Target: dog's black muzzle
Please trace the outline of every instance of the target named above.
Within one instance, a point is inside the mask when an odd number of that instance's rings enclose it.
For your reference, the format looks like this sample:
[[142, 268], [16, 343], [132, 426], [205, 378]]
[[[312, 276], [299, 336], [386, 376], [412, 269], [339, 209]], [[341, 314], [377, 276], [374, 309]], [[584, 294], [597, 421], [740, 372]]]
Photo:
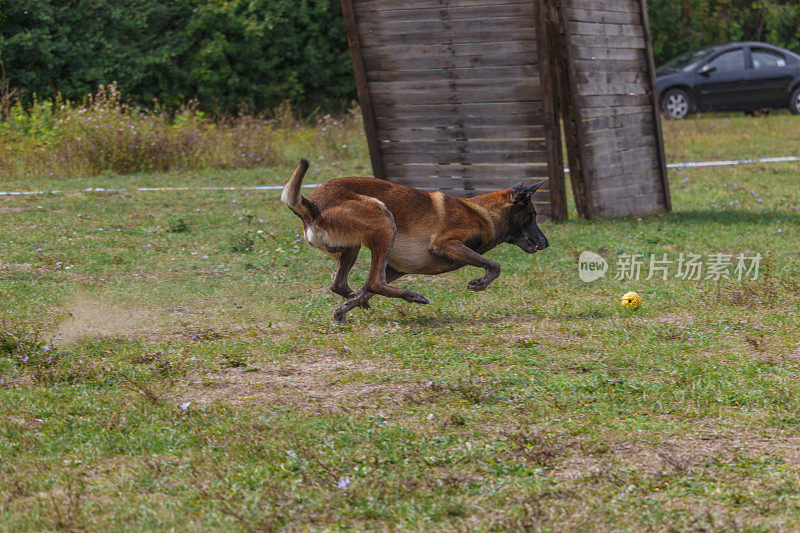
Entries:
[[549, 242], [545, 236], [542, 234], [532, 238], [526, 235], [524, 235], [519, 238], [511, 242], [518, 246], [525, 252], [529, 254], [535, 253], [536, 251], [545, 249], [549, 246]]

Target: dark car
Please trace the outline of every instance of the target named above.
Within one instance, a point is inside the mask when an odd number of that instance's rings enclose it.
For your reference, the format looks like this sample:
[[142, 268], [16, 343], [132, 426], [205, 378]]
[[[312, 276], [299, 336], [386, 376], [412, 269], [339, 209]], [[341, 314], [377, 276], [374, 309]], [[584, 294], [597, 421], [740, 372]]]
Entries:
[[792, 113], [800, 115], [800, 55], [776, 46], [759, 42], [741, 42], [703, 48], [674, 58], [657, 69], [657, 88], [662, 107], [669, 118], [681, 119], [693, 112], [707, 110], [740, 110], [745, 111], [769, 108], [789, 108]]

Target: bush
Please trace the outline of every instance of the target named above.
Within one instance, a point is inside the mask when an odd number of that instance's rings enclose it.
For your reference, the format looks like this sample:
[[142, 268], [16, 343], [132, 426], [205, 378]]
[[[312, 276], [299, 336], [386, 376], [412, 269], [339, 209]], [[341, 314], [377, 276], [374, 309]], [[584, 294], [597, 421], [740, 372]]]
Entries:
[[28, 105], [37, 97], [49, 100], [60, 94], [66, 99], [81, 100], [98, 85], [117, 80], [121, 90], [143, 106], [158, 100], [163, 107], [172, 111], [188, 100], [199, 100], [202, 110], [231, 115], [244, 107], [252, 112], [272, 108], [287, 100], [307, 111], [351, 100], [355, 94], [346, 39], [338, 0], [171, 0], [0, 0], [0, 57], [11, 85], [23, 91]]
[[135, 109], [123, 103], [115, 85], [106, 88], [101, 87], [99, 92], [90, 99], [86, 107], [65, 114], [58, 124], [59, 137], [56, 141], [62, 160], [73, 160], [88, 164], [87, 173], [96, 173], [108, 170], [117, 173], [130, 173], [138, 171], [162, 171], [185, 166], [187, 162], [199, 159], [202, 155], [204, 131], [193, 108], [182, 109], [173, 125], [163, 113]]
[[277, 108], [272, 118], [242, 114], [230, 117], [210, 118], [193, 103], [182, 106], [177, 114], [171, 116], [162, 109], [146, 110], [126, 103], [114, 84], [99, 90], [81, 105], [65, 102], [58, 98], [52, 101], [35, 101], [25, 108], [17, 96], [9, 107], [5, 120], [0, 119], [0, 178], [47, 177], [61, 178], [102, 174], [147, 171], [159, 172], [216, 168], [250, 168], [279, 164], [295, 165], [301, 157], [324, 161], [358, 172], [368, 172], [363, 159], [366, 148], [361, 114], [357, 108], [335, 116], [328, 115], [301, 120], [287, 103]]

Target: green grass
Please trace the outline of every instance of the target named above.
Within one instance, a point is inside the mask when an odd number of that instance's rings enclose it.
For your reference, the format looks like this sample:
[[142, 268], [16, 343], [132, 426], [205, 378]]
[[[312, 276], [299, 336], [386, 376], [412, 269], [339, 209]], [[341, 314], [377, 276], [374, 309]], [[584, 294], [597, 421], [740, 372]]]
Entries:
[[[800, 528], [800, 395], [800, 229], [798, 164], [776, 164], [671, 171], [673, 212], [653, 217], [543, 225], [552, 246], [532, 257], [508, 245], [491, 252], [504, 272], [484, 293], [467, 293], [465, 284], [479, 272], [471, 268], [438, 277], [412, 276], [401, 283], [430, 297], [428, 307], [375, 297], [372, 310], [353, 310], [345, 327], [331, 324], [331, 310], [341, 299], [328, 291], [334, 263], [298, 239], [301, 224], [279, 201], [278, 191], [132, 192], [132, 187], [147, 185], [279, 184], [288, 179], [292, 159], [314, 150], [320, 140], [310, 131], [286, 134], [273, 167], [55, 179], [40, 176], [2, 181], [2, 190], [116, 188], [130, 192], [0, 197], [0, 530], [419, 530], [788, 530]], [[670, 161], [797, 154], [797, 117], [778, 115], [764, 118], [710, 116], [664, 125]], [[620, 253], [765, 254], [757, 281], [614, 280], [612, 275], [588, 285], [578, 279], [577, 258], [583, 249], [602, 253], [613, 267]], [[313, 162], [307, 182], [365, 172], [369, 163], [360, 140], [359, 149]], [[620, 296], [631, 289], [642, 295], [644, 306], [634, 314], [619, 307]], [[363, 254], [352, 284], [364, 281], [367, 257]]]

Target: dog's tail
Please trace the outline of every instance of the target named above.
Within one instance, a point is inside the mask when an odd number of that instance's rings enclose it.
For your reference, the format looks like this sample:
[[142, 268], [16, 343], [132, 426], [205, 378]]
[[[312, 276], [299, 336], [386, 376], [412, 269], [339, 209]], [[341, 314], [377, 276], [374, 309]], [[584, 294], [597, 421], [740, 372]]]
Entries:
[[284, 187], [281, 196], [281, 201], [285, 204], [299, 217], [305, 221], [310, 221], [313, 217], [311, 207], [311, 203], [300, 194], [300, 191], [303, 179], [309, 167], [309, 162], [305, 159], [301, 159], [300, 163], [294, 171], [291, 177]]

